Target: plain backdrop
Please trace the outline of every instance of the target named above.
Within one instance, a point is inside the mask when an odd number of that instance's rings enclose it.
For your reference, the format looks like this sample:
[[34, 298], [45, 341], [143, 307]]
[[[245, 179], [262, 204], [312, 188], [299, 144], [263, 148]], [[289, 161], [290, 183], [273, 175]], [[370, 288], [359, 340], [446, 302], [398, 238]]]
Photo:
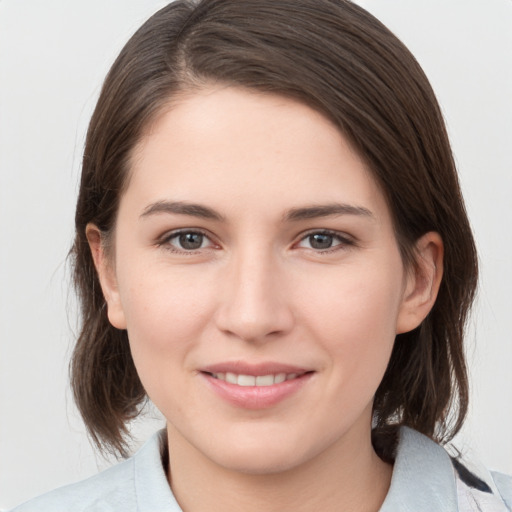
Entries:
[[[85, 130], [103, 78], [120, 48], [142, 21], [167, 2], [152, 0], [0, 0], [0, 509], [7, 508], [44, 491], [88, 476], [112, 463], [95, 454], [85, 434], [85, 429], [75, 410], [68, 387], [67, 367], [76, 328], [75, 306], [65, 259], [73, 236], [73, 213]], [[472, 405], [466, 428], [456, 442], [462, 450], [475, 452], [486, 466], [512, 473], [512, 336], [509, 324], [512, 314], [512, 202], [512, 0], [360, 0], [361, 4], [382, 20], [408, 45], [428, 74], [444, 111], [481, 257], [480, 294], [468, 335], [468, 353], [471, 371]], [[135, 424], [136, 447], [163, 422], [157, 418]]]

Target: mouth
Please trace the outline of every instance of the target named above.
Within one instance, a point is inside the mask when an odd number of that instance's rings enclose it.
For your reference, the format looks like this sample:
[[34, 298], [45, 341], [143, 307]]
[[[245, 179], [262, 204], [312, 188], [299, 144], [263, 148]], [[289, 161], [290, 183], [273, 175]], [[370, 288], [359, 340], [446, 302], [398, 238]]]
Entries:
[[231, 362], [218, 364], [203, 368], [199, 371], [208, 387], [224, 401], [240, 409], [246, 409], [259, 410], [273, 407], [299, 393], [306, 386], [316, 371], [288, 365], [268, 363], [258, 364], [249, 364], [242, 362]]
[[264, 387], [271, 386], [295, 379], [296, 379], [307, 373], [312, 373], [310, 372], [296, 372], [288, 373], [282, 372], [273, 374], [271, 373], [264, 375], [258, 375], [240, 374], [229, 372], [204, 372], [216, 379], [232, 384], [245, 387]]

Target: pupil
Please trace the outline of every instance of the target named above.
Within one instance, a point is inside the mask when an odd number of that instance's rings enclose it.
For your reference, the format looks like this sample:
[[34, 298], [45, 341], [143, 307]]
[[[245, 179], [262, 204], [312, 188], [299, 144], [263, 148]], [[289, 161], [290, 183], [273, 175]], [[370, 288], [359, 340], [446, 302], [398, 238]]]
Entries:
[[179, 235], [179, 240], [181, 247], [187, 250], [191, 250], [200, 248], [202, 244], [203, 240], [203, 235], [199, 233], [187, 233]]
[[332, 235], [324, 234], [315, 234], [310, 236], [310, 243], [312, 248], [319, 249], [326, 249], [332, 247], [333, 239]]

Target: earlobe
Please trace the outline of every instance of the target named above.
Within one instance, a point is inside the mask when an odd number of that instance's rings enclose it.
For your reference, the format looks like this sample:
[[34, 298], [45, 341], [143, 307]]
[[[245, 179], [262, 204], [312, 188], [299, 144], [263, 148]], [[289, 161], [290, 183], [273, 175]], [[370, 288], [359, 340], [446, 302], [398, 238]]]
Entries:
[[428, 314], [434, 305], [441, 283], [443, 272], [443, 263], [444, 247], [443, 242], [439, 234], [435, 232], [428, 232], [417, 241], [415, 249], [416, 259], [415, 263], [406, 276], [406, 280], [402, 302], [398, 316], [396, 330], [397, 334], [408, 332], [418, 327]]
[[89, 223], [86, 227], [86, 235], [92, 255], [104, 297], [106, 302], [108, 317], [111, 324], [118, 329], [126, 329], [126, 324], [125, 317], [120, 298], [115, 271], [110, 257], [106, 253], [104, 236], [101, 231], [96, 225]]

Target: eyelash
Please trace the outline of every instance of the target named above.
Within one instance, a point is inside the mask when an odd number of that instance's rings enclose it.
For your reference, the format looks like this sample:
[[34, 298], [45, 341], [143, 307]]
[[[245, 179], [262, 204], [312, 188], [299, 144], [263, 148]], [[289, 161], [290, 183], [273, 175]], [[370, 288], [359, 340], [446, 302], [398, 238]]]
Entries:
[[329, 236], [338, 241], [336, 245], [329, 247], [325, 249], [316, 249], [311, 247], [306, 249], [313, 251], [316, 254], [324, 255], [331, 254], [334, 252], [346, 250], [351, 247], [357, 246], [354, 239], [346, 234], [335, 231], [329, 230], [323, 229], [325, 230], [312, 230], [302, 235], [297, 245], [305, 241], [309, 238], [316, 235], [320, 235]]
[[[344, 234], [335, 231], [323, 229], [324, 230], [312, 230], [301, 235], [299, 241], [294, 244], [294, 247], [300, 247], [300, 244], [306, 241], [311, 237], [318, 235], [331, 237], [339, 243], [324, 249], [319, 249], [312, 247], [303, 247], [317, 254], [325, 255], [342, 250], [345, 250], [356, 245], [356, 243], [353, 238]], [[202, 230], [189, 228], [177, 230], [167, 234], [157, 242], [157, 246], [162, 247], [171, 252], [177, 254], [192, 255], [196, 254], [201, 250], [210, 249], [213, 247], [199, 247], [195, 249], [178, 248], [172, 245], [171, 241], [177, 239], [181, 236], [186, 235], [199, 235], [203, 238], [201, 246], [205, 239], [209, 241], [211, 246], [215, 247], [215, 242], [213, 242], [211, 236]]]
[[167, 234], [163, 237], [157, 242], [157, 246], [176, 254], [193, 255], [197, 254], [200, 250], [211, 249], [211, 247], [200, 247], [196, 249], [192, 249], [178, 248], [172, 245], [172, 240], [177, 239], [181, 236], [186, 235], [199, 235], [203, 237], [210, 242], [213, 247], [216, 244], [212, 241], [212, 237], [205, 232], [199, 229], [180, 229]]

